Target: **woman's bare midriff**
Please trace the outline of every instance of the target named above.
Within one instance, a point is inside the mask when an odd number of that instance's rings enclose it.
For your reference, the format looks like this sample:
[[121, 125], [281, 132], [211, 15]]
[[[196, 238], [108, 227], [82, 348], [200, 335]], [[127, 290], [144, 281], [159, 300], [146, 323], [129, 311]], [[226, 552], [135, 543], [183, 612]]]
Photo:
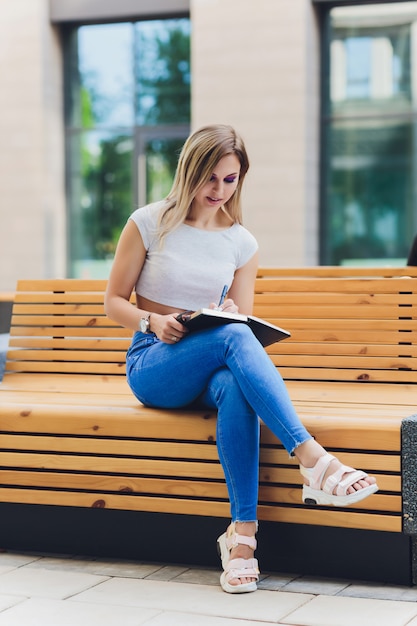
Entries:
[[184, 309], [174, 307], [161, 304], [147, 299], [143, 297], [136, 293], [136, 299], [137, 307], [143, 310], [162, 315], [166, 315], [174, 313], [180, 313], [184, 311]]

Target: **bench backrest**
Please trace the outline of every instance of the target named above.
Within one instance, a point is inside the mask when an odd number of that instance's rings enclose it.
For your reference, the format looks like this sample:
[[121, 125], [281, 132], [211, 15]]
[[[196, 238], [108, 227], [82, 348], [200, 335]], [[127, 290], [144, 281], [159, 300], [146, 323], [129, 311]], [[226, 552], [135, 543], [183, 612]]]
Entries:
[[[269, 347], [267, 351], [286, 379], [417, 383], [417, 314], [417, 268], [316, 268], [260, 269], [256, 283], [254, 314], [291, 331], [291, 338]], [[57, 279], [53, 280], [19, 281], [14, 300], [10, 334], [10, 347], [7, 357], [6, 372], [43, 372], [109, 375], [125, 375], [125, 355], [132, 333], [109, 320], [104, 314], [103, 301], [106, 280]]]
[[417, 382], [417, 268], [370, 268], [318, 267], [317, 268], [261, 269], [256, 284], [256, 314], [291, 331], [292, 337], [268, 348], [269, 354], [286, 380], [326, 380], [372, 382]]

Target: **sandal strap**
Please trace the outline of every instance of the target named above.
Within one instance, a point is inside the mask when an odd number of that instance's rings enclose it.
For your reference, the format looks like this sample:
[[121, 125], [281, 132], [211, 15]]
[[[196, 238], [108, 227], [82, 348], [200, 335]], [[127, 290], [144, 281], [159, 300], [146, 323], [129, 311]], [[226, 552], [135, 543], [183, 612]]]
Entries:
[[239, 544], [249, 546], [251, 549], [256, 550], [257, 544], [256, 538], [253, 536], [247, 536], [241, 535], [235, 532], [233, 532], [230, 536], [226, 536], [226, 546], [229, 551], [238, 546]]
[[300, 471], [303, 476], [309, 480], [309, 486], [313, 489], [320, 490], [324, 490], [324, 487], [322, 487], [323, 478], [328, 468], [332, 461], [337, 458], [327, 453], [318, 459], [314, 467], [310, 468], [307, 468], [300, 464]]
[[256, 558], [246, 559], [241, 558], [237, 558], [230, 561], [224, 571], [226, 580], [229, 581], [233, 579], [240, 578], [255, 578], [257, 581], [259, 578], [259, 569], [258, 562]]
[[[364, 472], [345, 465], [342, 465], [341, 467], [328, 477], [323, 487], [323, 491], [332, 494], [336, 491], [336, 495], [341, 496], [347, 495], [347, 489], [360, 480], [366, 478], [367, 474]], [[345, 478], [342, 477], [346, 474]]]

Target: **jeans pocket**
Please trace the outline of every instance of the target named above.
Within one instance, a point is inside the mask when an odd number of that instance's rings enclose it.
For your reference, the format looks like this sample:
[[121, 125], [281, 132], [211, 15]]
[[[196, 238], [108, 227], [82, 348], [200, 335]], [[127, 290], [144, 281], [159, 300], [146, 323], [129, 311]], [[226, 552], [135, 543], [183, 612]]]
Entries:
[[142, 350], [152, 345], [158, 341], [158, 338], [153, 334], [148, 334], [142, 333], [138, 331], [134, 335], [131, 343], [126, 354], [126, 361], [130, 360], [137, 357]]

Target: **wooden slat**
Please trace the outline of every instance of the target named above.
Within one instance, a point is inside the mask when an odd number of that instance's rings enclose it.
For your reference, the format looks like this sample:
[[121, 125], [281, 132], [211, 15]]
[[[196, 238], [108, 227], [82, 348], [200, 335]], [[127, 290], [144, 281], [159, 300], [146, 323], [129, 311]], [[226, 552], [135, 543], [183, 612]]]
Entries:
[[[131, 335], [125, 339], [121, 338], [116, 339], [108, 338], [87, 339], [83, 338], [57, 338], [53, 337], [49, 338], [34, 338], [30, 337], [19, 338], [11, 337], [9, 341], [9, 348], [46, 349], [57, 350], [61, 349], [68, 350], [84, 350], [99, 351], [112, 350], [126, 352], [131, 342]], [[12, 358], [10, 350], [8, 358]], [[16, 352], [13, 357], [17, 357]]]
[[0, 302], [13, 302], [15, 297], [15, 293], [13, 292], [0, 292]]
[[339, 277], [319, 279], [314, 277], [308, 278], [299, 277], [296, 281], [292, 278], [268, 278], [256, 279], [255, 286], [255, 293], [265, 293], [272, 292], [281, 293], [285, 292], [294, 293], [331, 293], [364, 294], [368, 295], [390, 293], [415, 293], [415, 283], [414, 279], [408, 280], [397, 278], [384, 279], [380, 278], [343, 278]]
[[[410, 356], [401, 357], [397, 355], [395, 357], [378, 355], [373, 356], [337, 354], [338, 355], [326, 355], [320, 354], [320, 365], [321, 369], [335, 369], [340, 368], [352, 370], [374, 369], [379, 371], [383, 369], [383, 375], [385, 375], [387, 370], [417, 370], [417, 361]], [[303, 368], [317, 367], [317, 353], [313, 354], [294, 355], [283, 354], [279, 354], [278, 357], [273, 357], [273, 361], [281, 368], [288, 367], [299, 367], [301, 357]], [[71, 352], [68, 360], [72, 360]], [[51, 358], [53, 357], [53, 353], [51, 353]]]
[[260, 505], [258, 516], [259, 520], [280, 522], [285, 523], [296, 523], [312, 525], [329, 526], [334, 526], [344, 528], [358, 528], [366, 530], [378, 530], [388, 532], [401, 532], [402, 528], [402, 521], [400, 515], [387, 515], [350, 512], [349, 510], [326, 510], [294, 508], [271, 505]]
[[71, 453], [108, 456], [128, 456], [156, 458], [168, 458], [218, 462], [218, 456], [216, 446], [212, 444], [198, 444], [195, 440], [189, 443], [170, 441], [154, 441], [135, 439], [124, 439], [61, 437], [22, 435], [14, 435], [2, 434], [0, 438], [1, 442], [1, 449], [5, 451], [12, 451], [18, 455], [22, 451], [54, 453]]
[[109, 363], [79, 362], [75, 363], [67, 362], [55, 362], [9, 361], [7, 363], [6, 370], [9, 372], [22, 372], [43, 373], [47, 372], [56, 373], [66, 373], [98, 375], [100, 374], [113, 375], [125, 375], [125, 364], [123, 359], [118, 363]]
[[36, 361], [47, 361], [58, 362], [62, 361], [71, 362], [84, 362], [97, 363], [101, 362], [110, 363], [120, 363], [121, 359], [124, 365], [124, 352], [120, 350], [116, 351], [103, 350], [99, 351], [71, 350], [69, 348], [62, 350], [58, 349], [50, 350], [45, 349], [41, 350], [27, 350], [23, 349], [17, 350], [9, 350], [7, 358], [11, 360]]
[[27, 303], [15, 303], [13, 310], [13, 314], [16, 320], [20, 320], [20, 316], [32, 316], [36, 319], [40, 316], [50, 315], [55, 316], [59, 319], [63, 316], [68, 319], [71, 316], [104, 316], [103, 300], [95, 304], [88, 302], [84, 303], [80, 303], [80, 296], [75, 303], [71, 304], [65, 303], [50, 303], [40, 302], [31, 304]]
[[345, 306], [348, 307], [358, 306], [370, 308], [384, 306], [398, 306], [405, 309], [416, 305], [417, 295], [414, 293], [369, 293], [365, 292], [357, 293], [329, 292], [299, 292], [295, 291], [287, 292], [283, 290], [281, 291], [275, 291], [255, 293], [254, 299], [255, 307], [258, 312], [272, 310], [275, 314], [280, 311], [283, 306], [305, 305], [306, 304], [314, 306], [319, 305]]
[[109, 337], [109, 332], [113, 338], [128, 337], [132, 338], [133, 332], [127, 329], [120, 327], [112, 327], [110, 324], [102, 327], [93, 327], [89, 326], [85, 327], [60, 327], [56, 326], [48, 327], [26, 327], [20, 326], [16, 327], [12, 326], [10, 332], [11, 337], [22, 337], [26, 336], [35, 337], [76, 337], [80, 338], [85, 337], [89, 339], [96, 338], [105, 339]]
[[57, 293], [74, 291], [86, 293], [91, 292], [104, 292], [106, 288], [107, 282], [106, 280], [94, 279], [68, 279], [58, 278], [60, 279], [20, 280], [17, 283], [17, 292], [59, 292]]
[[258, 277], [269, 276], [277, 276], [298, 277], [302, 276], [319, 277], [359, 276], [386, 277], [399, 276], [404, 277], [417, 277], [417, 268], [413, 266], [401, 267], [365, 267], [333, 266], [272, 267], [265, 266], [258, 269]]
[[16, 315], [13, 313], [11, 321], [12, 325], [18, 328], [35, 326], [50, 327], [53, 335], [59, 335], [60, 328], [64, 329], [67, 327], [91, 327], [104, 329], [115, 326], [114, 322], [103, 315], [91, 315], [93, 316], [81, 315], [77, 316], [73, 315], [63, 316], [62, 319], [57, 315], [38, 315], [34, 316], [30, 314]]
[[279, 360], [272, 358], [273, 362], [278, 366], [282, 375], [285, 379], [298, 380], [309, 380], [328, 381], [330, 380], [352, 382], [354, 381], [370, 383], [417, 383], [417, 372], [405, 370], [386, 370], [370, 369], [356, 370], [341, 368], [336, 370], [321, 368], [305, 368], [301, 367], [297, 368], [282, 368]]
[[267, 352], [273, 354], [301, 356], [306, 354], [323, 357], [334, 356], [357, 356], [361, 358], [378, 357], [392, 357], [413, 358], [417, 357], [417, 346], [401, 345], [362, 343], [331, 343], [324, 345], [320, 342], [294, 342], [283, 341], [266, 348]]

